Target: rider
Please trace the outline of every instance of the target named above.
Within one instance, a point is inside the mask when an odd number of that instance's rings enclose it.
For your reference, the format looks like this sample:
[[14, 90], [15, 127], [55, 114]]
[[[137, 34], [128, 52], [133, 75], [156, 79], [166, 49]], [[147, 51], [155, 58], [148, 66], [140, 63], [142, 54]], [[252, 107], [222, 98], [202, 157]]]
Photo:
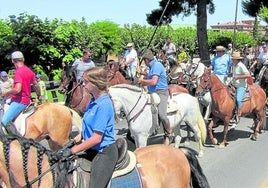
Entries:
[[128, 71], [128, 75], [131, 79], [133, 82], [136, 75], [136, 71], [137, 63], [138, 59], [137, 52], [134, 48], [134, 47], [133, 43], [128, 43], [126, 47], [128, 49], [125, 52], [123, 60], [123, 62], [121, 62], [122, 67], [123, 66], [126, 66]]
[[62, 153], [63, 157], [68, 157], [72, 155], [72, 154], [76, 154], [82, 151], [86, 152], [87, 156], [92, 162], [90, 184], [89, 188], [105, 188], [108, 184], [114, 170], [118, 157], [118, 151], [117, 147], [115, 143], [115, 137], [114, 126], [115, 128], [114, 110], [112, 102], [107, 92], [107, 74], [105, 69], [98, 67], [93, 68], [85, 71], [82, 77], [83, 81], [83, 85], [88, 91], [92, 96], [91, 100], [83, 116], [82, 123], [82, 133], [75, 137], [75, 142], [80, 142], [81, 138], [83, 138], [83, 142], [70, 148], [65, 149]]
[[232, 56], [231, 57], [233, 65], [233, 84], [236, 89], [237, 110], [237, 114], [236, 119], [237, 123], [239, 122], [239, 118], [241, 115], [241, 113], [242, 101], [246, 91], [247, 85], [247, 79], [252, 77], [251, 76], [249, 71], [246, 67], [241, 60], [244, 58], [242, 57], [241, 57], [239, 52], [233, 52]]
[[[153, 54], [151, 50], [147, 49], [142, 53], [142, 58], [144, 61], [147, 67], [149, 67], [149, 71], [148, 73], [145, 71], [141, 72], [140, 70], [137, 70], [138, 73], [147, 77], [145, 80], [142, 76], [139, 78], [138, 82], [139, 84], [148, 86], [148, 91], [151, 93], [155, 92], [159, 95], [160, 99], [160, 104], [158, 105], [158, 109], [159, 117], [164, 126], [165, 132], [165, 137], [170, 138], [172, 131], [170, 126], [170, 122], [167, 116], [167, 107], [168, 99], [169, 95], [166, 71], [163, 65], [155, 59]], [[166, 144], [170, 144], [168, 143], [166, 142]]]
[[24, 64], [24, 57], [21, 51], [16, 51], [11, 54], [12, 63], [14, 64], [14, 65], [16, 69], [14, 75], [14, 83], [12, 88], [6, 91], [2, 92], [2, 97], [7, 97], [11, 96], [11, 101], [10, 105], [8, 109], [4, 114], [1, 122], [2, 124], [5, 128], [8, 133], [15, 134], [17, 133], [16, 129], [12, 123], [9, 122], [11, 122], [30, 104], [31, 100], [31, 83], [34, 86], [37, 94], [37, 101], [42, 100], [39, 86], [34, 73], [31, 69]]
[[226, 54], [226, 49], [222, 46], [217, 46], [216, 49], [216, 54], [212, 60], [211, 62], [211, 66], [208, 68], [214, 71], [213, 72], [222, 82], [222, 83], [226, 84], [227, 78], [229, 74], [231, 66], [231, 63], [230, 56]]

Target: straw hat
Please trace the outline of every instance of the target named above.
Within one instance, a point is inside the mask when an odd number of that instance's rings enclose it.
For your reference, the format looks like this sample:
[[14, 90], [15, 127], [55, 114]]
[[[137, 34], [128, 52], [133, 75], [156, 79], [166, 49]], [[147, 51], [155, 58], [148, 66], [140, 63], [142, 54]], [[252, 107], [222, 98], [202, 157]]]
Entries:
[[240, 52], [236, 52], [238, 51], [234, 52], [233, 53], [231, 57], [231, 59], [243, 59], [243, 57], [241, 57]]

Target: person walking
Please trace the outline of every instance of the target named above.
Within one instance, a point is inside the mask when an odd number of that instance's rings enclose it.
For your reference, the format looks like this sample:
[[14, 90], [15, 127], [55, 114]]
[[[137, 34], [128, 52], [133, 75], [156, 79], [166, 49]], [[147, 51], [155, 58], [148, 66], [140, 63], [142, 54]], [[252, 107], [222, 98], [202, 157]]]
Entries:
[[138, 83], [142, 85], [147, 86], [149, 93], [154, 93], [154, 92], [158, 94], [160, 98], [160, 102], [158, 106], [158, 111], [159, 117], [164, 127], [165, 133], [165, 137], [168, 139], [165, 139], [165, 144], [170, 144], [170, 140], [172, 132], [170, 125], [170, 122], [167, 116], [167, 109], [168, 99], [169, 95], [166, 71], [163, 65], [155, 59], [153, 54], [151, 50], [147, 49], [142, 53], [142, 58], [149, 69], [149, 71], [142, 71], [138, 70], [139, 75], [143, 75], [145, 76], [138, 79]]
[[217, 46], [216, 49], [216, 54], [213, 58], [209, 67], [213, 72], [222, 82], [222, 83], [226, 84], [227, 78], [230, 72], [231, 64], [232, 66], [230, 56], [225, 53], [226, 51], [224, 47], [222, 46]]
[[241, 113], [242, 101], [246, 91], [247, 85], [247, 79], [250, 79], [251, 77], [249, 70], [246, 67], [243, 63], [242, 61], [243, 57], [240, 56], [240, 52], [233, 52], [232, 56], [231, 56], [233, 67], [233, 81], [232, 79], [233, 84], [236, 89], [236, 93], [237, 109], [237, 113], [236, 120], [237, 124], [239, 122], [239, 118], [241, 115]]
[[83, 141], [81, 143], [62, 151], [61, 153], [64, 158], [66, 158], [74, 154], [76, 154], [82, 151], [85, 151], [87, 158], [91, 160], [92, 162], [90, 178], [90, 188], [106, 188], [114, 170], [118, 157], [118, 150], [115, 141], [115, 118], [114, 109], [112, 101], [107, 92], [107, 87], [108, 83], [107, 78], [107, 74], [105, 69], [98, 67], [93, 68], [85, 71], [82, 77], [83, 81], [83, 85], [92, 97], [82, 119], [82, 133], [78, 135], [74, 138], [77, 143], [79, 143], [83, 137]]
[[95, 63], [94, 62], [91, 58], [92, 58], [92, 54], [90, 49], [86, 49], [84, 50], [83, 51], [83, 56], [80, 58], [75, 60], [73, 64], [71, 65], [75, 68], [76, 72], [76, 77], [78, 81], [79, 81], [83, 74], [85, 70], [95, 67]]
[[37, 94], [37, 100], [41, 100], [41, 98], [40, 89], [34, 73], [31, 69], [24, 64], [25, 59], [24, 58], [23, 53], [19, 51], [16, 51], [11, 54], [11, 60], [15, 67], [14, 79], [14, 83], [12, 88], [3, 92], [2, 93], [2, 97], [10, 97], [11, 101], [10, 105], [8, 109], [4, 114], [1, 122], [3, 127], [4, 126], [5, 127], [7, 132], [11, 134], [16, 134], [17, 132], [15, 127], [13, 123], [12, 122], [31, 102], [31, 85], [32, 83], [35, 88], [35, 90]]

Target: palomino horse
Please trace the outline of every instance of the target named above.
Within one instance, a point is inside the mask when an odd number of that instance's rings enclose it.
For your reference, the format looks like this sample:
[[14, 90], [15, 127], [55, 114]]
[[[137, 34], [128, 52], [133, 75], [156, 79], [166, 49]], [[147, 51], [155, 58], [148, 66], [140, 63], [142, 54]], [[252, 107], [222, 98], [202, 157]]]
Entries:
[[[200, 83], [197, 89], [197, 92], [202, 92], [205, 90], [210, 90], [211, 95], [212, 99], [212, 112], [213, 116], [208, 128], [209, 132], [209, 136], [213, 144], [217, 144], [217, 139], [213, 135], [213, 131], [212, 129], [214, 124], [220, 119], [224, 121], [224, 135], [223, 140], [220, 144], [220, 147], [224, 147], [227, 143], [227, 136], [229, 123], [236, 109], [236, 101], [234, 97], [230, 93], [228, 87], [221, 82], [215, 74], [211, 73], [211, 71], [207, 69], [201, 78]], [[266, 118], [265, 117], [265, 107], [266, 95], [263, 89], [256, 85], [248, 85], [250, 97], [244, 99], [242, 107], [242, 116], [248, 115], [250, 114], [253, 118], [255, 124], [254, 131], [251, 137], [254, 140], [256, 140], [258, 136], [260, 131], [260, 127]]]
[[64, 145], [69, 141], [71, 134], [72, 129], [75, 125], [81, 132], [81, 117], [73, 110], [65, 106], [55, 103], [46, 103], [40, 105], [36, 107], [35, 111], [30, 115], [25, 120], [22, 116], [27, 116], [27, 112], [17, 117], [17, 118], [14, 122], [19, 133], [26, 138], [33, 139], [37, 141], [40, 141], [48, 138], [48, 142], [49, 146], [53, 151]]
[[[137, 148], [146, 146], [148, 137], [153, 133], [155, 129], [158, 125], [157, 120], [158, 114], [155, 106], [159, 103], [159, 98], [153, 97], [142, 89], [133, 85], [121, 84], [110, 87], [109, 88], [109, 93], [113, 101], [116, 113], [119, 114], [123, 110], [126, 115], [126, 117], [131, 134], [134, 138], [135, 142]], [[168, 117], [170, 121], [171, 127], [173, 129], [178, 127], [180, 131], [180, 124], [185, 121], [190, 126], [194, 133], [196, 141], [199, 147], [199, 156], [201, 157], [203, 154], [203, 145], [206, 139], [206, 126], [200, 111], [198, 102], [196, 98], [186, 93], [177, 93], [172, 96], [169, 101]], [[181, 140], [180, 133], [176, 135], [175, 142], [175, 147], [179, 146]]]
[[[0, 165], [1, 169], [0, 174], [0, 184], [8, 188], [21, 187], [55, 187], [59, 188], [70, 187], [76, 187], [75, 184], [81, 185], [77, 187], [85, 188], [88, 187], [88, 181], [82, 180], [84, 183], [75, 182], [77, 171], [74, 169], [75, 165], [70, 165], [75, 157], [62, 160], [58, 154], [51, 152], [35, 141], [8, 135], [1, 135], [0, 140]], [[134, 171], [136, 176], [132, 176], [131, 183], [135, 182], [138, 187], [149, 188], [159, 188], [170, 187], [168, 188], [183, 187], [210, 188], [206, 177], [198, 161], [195, 151], [188, 148], [184, 148], [178, 149], [170, 146], [162, 145], [152, 145], [146, 147], [140, 148], [132, 153], [133, 159], [133, 170], [126, 175], [121, 175], [120, 177], [125, 184], [120, 187], [125, 187], [130, 184], [128, 174], [133, 174]], [[114, 177], [111, 181], [111, 187], [118, 187], [118, 180], [115, 184], [116, 179]], [[76, 173], [72, 173], [74, 170]]]
[[[89, 102], [91, 98], [91, 94], [87, 91], [85, 89], [82, 84], [82, 82], [78, 82], [76, 78], [76, 72], [74, 68], [70, 65], [68, 65], [63, 67], [63, 70], [61, 76], [61, 82], [59, 88], [59, 92], [63, 94], [66, 93], [66, 98], [65, 105], [73, 109], [78, 112], [81, 116], [83, 115]], [[114, 61], [109, 61], [106, 66], [107, 70], [107, 75], [109, 82], [110, 86], [121, 83], [130, 83], [131, 81], [124, 78], [124, 76], [118, 71], [118, 67]]]

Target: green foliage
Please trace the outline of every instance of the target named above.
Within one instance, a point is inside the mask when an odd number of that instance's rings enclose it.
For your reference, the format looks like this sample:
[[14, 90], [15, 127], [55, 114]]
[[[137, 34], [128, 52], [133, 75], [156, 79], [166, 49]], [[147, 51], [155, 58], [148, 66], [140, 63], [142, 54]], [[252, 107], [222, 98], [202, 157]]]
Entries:
[[[55, 19], [51, 21], [46, 20], [42, 21], [37, 17], [23, 13], [18, 16], [10, 16], [10, 20], [0, 20], [0, 70], [9, 70], [13, 68], [13, 64], [10, 61], [10, 53], [15, 50], [19, 50], [24, 53], [26, 64], [33, 67], [36, 73], [42, 74], [45, 80], [59, 80], [62, 69], [62, 62], [69, 64], [73, 63], [75, 59], [82, 57], [82, 50], [86, 48], [92, 49], [94, 60], [102, 58], [108, 55], [113, 55], [124, 54], [126, 43], [133, 42], [137, 51], [140, 52], [146, 48], [150, 48], [155, 52], [163, 46], [167, 37], [171, 37], [176, 46], [182, 45], [190, 56], [195, 53], [198, 46], [197, 41], [197, 28], [193, 27], [173, 27], [168, 25], [164, 25], [160, 27], [155, 27], [135, 24], [119, 27], [118, 24], [108, 21], [98, 21], [90, 24], [86, 23], [84, 19], [80, 21], [73, 20], [69, 22], [61, 20]], [[216, 31], [208, 30], [208, 44], [211, 53], [214, 50], [216, 45], [222, 45], [227, 46], [227, 44], [233, 41], [233, 32]], [[253, 45], [257, 44], [259, 40], [263, 40], [263, 35], [258, 39], [255, 35], [253, 38], [250, 34], [236, 32], [236, 47], [241, 48], [244, 44]], [[101, 61], [107, 60], [103, 58]]]

